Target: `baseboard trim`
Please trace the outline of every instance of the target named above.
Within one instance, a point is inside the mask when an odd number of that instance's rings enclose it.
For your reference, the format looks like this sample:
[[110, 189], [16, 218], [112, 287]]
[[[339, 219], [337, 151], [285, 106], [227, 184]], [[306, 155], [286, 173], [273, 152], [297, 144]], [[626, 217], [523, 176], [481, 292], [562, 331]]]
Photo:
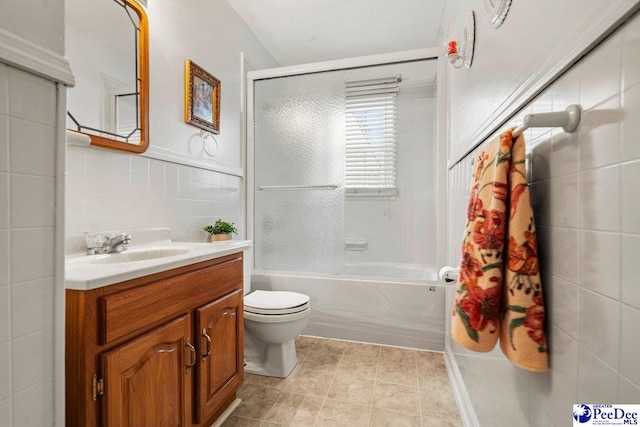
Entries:
[[0, 61], [52, 81], [69, 87], [75, 85], [75, 80], [68, 61], [63, 55], [42, 46], [37, 45], [30, 41], [11, 32], [0, 28]]
[[210, 427], [220, 427], [232, 413], [241, 403], [243, 401], [239, 398], [236, 398], [229, 406], [220, 416]]
[[449, 345], [447, 343], [444, 357], [446, 366], [451, 385], [455, 396], [463, 423], [465, 427], [479, 427], [480, 425], [474, 410], [459, 369]]

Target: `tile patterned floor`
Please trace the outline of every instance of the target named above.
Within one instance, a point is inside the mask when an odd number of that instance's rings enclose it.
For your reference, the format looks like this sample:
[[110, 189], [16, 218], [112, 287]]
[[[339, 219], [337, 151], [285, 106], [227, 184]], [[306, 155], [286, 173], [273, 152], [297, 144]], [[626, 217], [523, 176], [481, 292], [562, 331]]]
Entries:
[[248, 375], [237, 394], [243, 401], [223, 424], [224, 427], [236, 426], [249, 427], [303, 426], [370, 427], [437, 427], [462, 426], [456, 402], [451, 389], [442, 354], [424, 351], [304, 336], [295, 339], [299, 363], [287, 379]]

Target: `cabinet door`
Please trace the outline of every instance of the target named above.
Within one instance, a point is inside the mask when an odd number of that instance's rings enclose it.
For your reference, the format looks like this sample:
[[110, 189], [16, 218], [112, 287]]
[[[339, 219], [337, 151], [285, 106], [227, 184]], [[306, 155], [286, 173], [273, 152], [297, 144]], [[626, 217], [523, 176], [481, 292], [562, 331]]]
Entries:
[[185, 315], [168, 323], [101, 356], [104, 384], [103, 420], [106, 427], [137, 427], [148, 426], [161, 427], [191, 426], [191, 396], [193, 371], [191, 367], [195, 362], [196, 352], [191, 343], [191, 316]]
[[243, 308], [242, 289], [226, 296], [196, 310], [196, 331], [199, 336], [199, 369], [196, 379], [196, 423], [207, 421], [210, 416], [220, 409], [220, 405], [226, 401], [243, 382]]

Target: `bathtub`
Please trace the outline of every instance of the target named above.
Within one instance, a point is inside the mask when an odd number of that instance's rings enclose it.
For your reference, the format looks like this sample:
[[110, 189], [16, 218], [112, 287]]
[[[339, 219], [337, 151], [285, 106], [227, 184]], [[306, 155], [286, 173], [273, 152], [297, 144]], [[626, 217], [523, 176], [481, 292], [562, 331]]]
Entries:
[[[254, 270], [251, 275], [251, 290], [283, 290], [303, 293], [311, 297], [311, 313], [308, 324], [302, 334], [316, 336], [407, 347], [444, 352], [445, 307], [445, 286], [438, 284], [436, 268], [421, 268], [411, 265], [388, 265], [376, 264], [373, 271], [369, 265], [345, 265], [345, 271], [352, 274], [342, 276], [304, 273]], [[374, 272], [386, 277], [376, 277], [357, 275], [361, 271]], [[386, 278], [394, 273], [396, 278]]]

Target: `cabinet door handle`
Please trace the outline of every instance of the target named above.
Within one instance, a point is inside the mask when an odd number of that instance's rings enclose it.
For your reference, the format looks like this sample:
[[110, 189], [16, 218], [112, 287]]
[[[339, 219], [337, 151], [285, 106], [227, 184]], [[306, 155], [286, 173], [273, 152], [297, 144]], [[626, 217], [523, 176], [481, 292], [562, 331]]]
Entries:
[[190, 357], [189, 358], [191, 363], [186, 364], [186, 373], [188, 374], [190, 371], [195, 365], [197, 356], [195, 347], [191, 344], [188, 338], [187, 338], [185, 346], [189, 349], [190, 353]]
[[206, 353], [202, 355], [202, 361], [204, 362], [207, 357], [211, 354], [211, 338], [206, 332], [206, 328], [203, 328], [202, 332], [202, 336], [205, 338], [206, 342]]

